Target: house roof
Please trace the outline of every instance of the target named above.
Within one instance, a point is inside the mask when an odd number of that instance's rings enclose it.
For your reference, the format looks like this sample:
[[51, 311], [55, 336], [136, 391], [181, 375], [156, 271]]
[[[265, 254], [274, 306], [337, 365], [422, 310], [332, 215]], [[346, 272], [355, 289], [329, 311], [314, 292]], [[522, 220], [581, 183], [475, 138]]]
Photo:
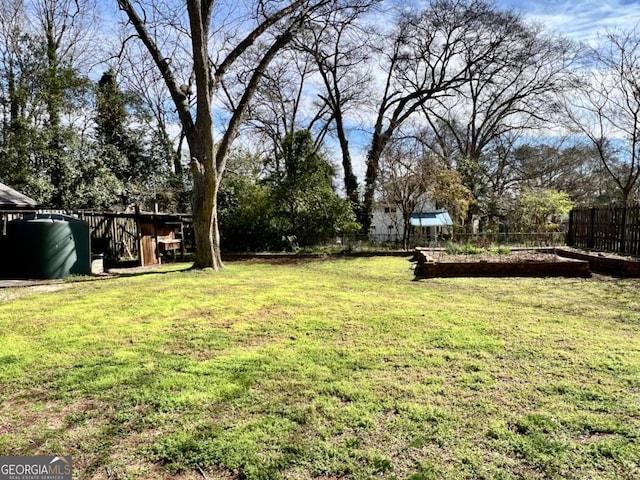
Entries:
[[412, 213], [410, 220], [412, 226], [423, 227], [452, 226], [453, 222], [448, 212], [443, 210], [435, 211]]
[[2, 183], [0, 183], [0, 208], [9, 209], [36, 208], [40, 206], [38, 202]]

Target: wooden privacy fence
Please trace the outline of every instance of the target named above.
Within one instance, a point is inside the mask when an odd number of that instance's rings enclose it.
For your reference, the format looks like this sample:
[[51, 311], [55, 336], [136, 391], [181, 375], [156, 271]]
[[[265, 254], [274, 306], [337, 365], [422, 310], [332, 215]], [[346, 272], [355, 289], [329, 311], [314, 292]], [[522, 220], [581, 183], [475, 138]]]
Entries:
[[567, 245], [578, 248], [591, 249], [636, 256], [640, 255], [640, 205], [630, 205], [628, 206], [615, 206], [584, 208], [575, 208], [570, 212], [569, 227], [567, 238]]
[[3, 210], [0, 214], [0, 224], [3, 235], [6, 231], [6, 225], [9, 221], [38, 213], [47, 214], [60, 214], [71, 215], [85, 221], [89, 224], [91, 240], [91, 250], [93, 254], [103, 254], [108, 261], [115, 261], [140, 258], [141, 233], [140, 224], [173, 225], [180, 234], [183, 248], [193, 245], [190, 215], [178, 214], [130, 213], [82, 211], [50, 210], [27, 211]]
[[138, 229], [135, 214], [102, 213], [94, 212], [77, 212], [78, 218], [87, 222], [90, 226], [92, 253], [103, 253], [107, 258], [115, 260], [129, 258], [137, 258], [139, 254]]

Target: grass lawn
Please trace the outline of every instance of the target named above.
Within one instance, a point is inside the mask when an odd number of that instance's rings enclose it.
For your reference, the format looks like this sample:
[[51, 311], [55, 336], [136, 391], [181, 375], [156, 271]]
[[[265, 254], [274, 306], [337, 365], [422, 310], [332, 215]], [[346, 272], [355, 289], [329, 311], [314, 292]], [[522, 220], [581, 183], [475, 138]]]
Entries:
[[587, 279], [438, 279], [415, 282], [407, 259], [373, 258], [272, 265], [258, 262], [231, 262], [223, 273], [178, 271], [185, 266], [170, 265], [155, 273], [108, 280], [66, 283], [60, 291], [6, 290], [0, 303], [0, 455], [72, 454], [77, 478], [300, 479], [632, 479], [640, 478], [640, 281], [598, 277]]

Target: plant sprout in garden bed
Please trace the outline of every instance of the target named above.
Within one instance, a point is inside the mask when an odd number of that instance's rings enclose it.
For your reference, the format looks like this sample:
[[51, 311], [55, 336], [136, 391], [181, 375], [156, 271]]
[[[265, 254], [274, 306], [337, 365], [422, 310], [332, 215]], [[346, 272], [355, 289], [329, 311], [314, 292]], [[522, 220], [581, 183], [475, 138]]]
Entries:
[[450, 255], [478, 255], [483, 254], [508, 255], [512, 253], [511, 248], [504, 246], [491, 246], [487, 248], [475, 245], [469, 242], [464, 245], [450, 242], [446, 245], [444, 252]]

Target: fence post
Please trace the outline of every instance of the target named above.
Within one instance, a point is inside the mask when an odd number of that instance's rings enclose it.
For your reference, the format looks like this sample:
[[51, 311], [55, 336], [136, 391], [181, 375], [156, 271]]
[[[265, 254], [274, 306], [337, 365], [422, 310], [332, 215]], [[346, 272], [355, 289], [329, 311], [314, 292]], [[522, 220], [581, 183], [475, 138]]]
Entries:
[[592, 249], [594, 248], [595, 240], [595, 225], [596, 209], [591, 207], [590, 212], [589, 220], [587, 226], [587, 248]]
[[627, 253], [626, 238], [626, 233], [628, 221], [627, 220], [627, 204], [625, 203], [622, 209], [622, 229], [620, 239], [621, 244], [620, 247], [620, 252], [623, 254]]
[[575, 223], [575, 212], [574, 214], [575, 209], [572, 209], [569, 213], [569, 222], [567, 235], [566, 242], [567, 245], [572, 247], [574, 246], [574, 242], [575, 232], [574, 233], [575, 226], [574, 221]]

